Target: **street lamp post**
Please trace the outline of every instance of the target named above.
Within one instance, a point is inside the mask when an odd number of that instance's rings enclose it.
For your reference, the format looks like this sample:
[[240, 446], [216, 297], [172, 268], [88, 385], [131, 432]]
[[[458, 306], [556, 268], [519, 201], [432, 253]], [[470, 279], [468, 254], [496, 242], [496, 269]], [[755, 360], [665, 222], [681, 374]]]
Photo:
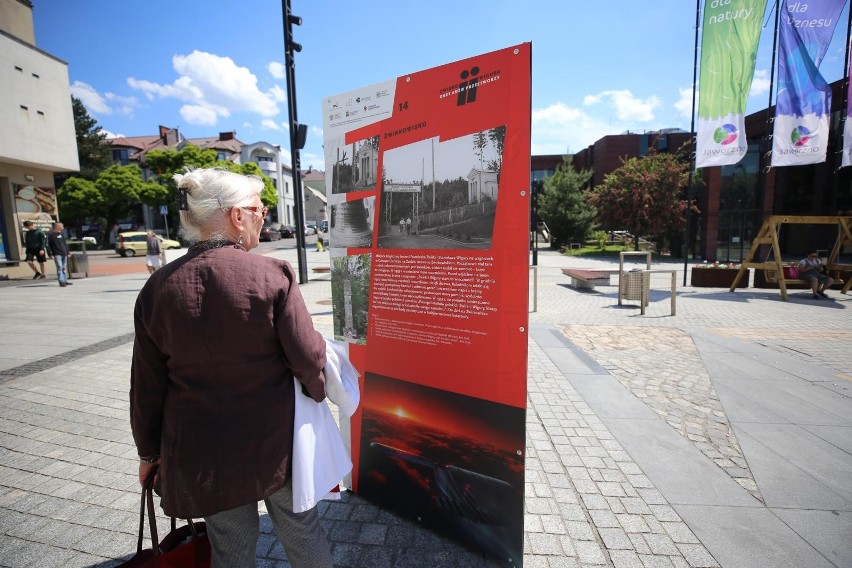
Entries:
[[299, 43], [292, 41], [292, 25], [301, 25], [302, 19], [291, 14], [291, 0], [282, 0], [282, 8], [284, 24], [285, 50], [285, 61], [288, 105], [291, 160], [291, 164], [293, 176], [294, 200], [298, 262], [299, 283], [304, 285], [308, 280], [304, 229], [305, 225], [303, 188], [301, 180], [300, 151], [304, 146], [307, 132], [306, 125], [299, 124], [297, 116], [295, 76], [295, 65], [293, 53], [301, 51], [302, 47]]

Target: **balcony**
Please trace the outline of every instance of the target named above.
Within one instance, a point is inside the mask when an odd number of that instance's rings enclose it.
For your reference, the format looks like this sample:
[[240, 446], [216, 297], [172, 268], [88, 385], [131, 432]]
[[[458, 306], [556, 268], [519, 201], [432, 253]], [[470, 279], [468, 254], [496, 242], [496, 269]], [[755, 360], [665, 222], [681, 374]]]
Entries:
[[277, 168], [276, 167], [276, 163], [272, 161], [258, 161], [257, 164], [261, 170], [268, 175], [270, 172], [275, 173]]

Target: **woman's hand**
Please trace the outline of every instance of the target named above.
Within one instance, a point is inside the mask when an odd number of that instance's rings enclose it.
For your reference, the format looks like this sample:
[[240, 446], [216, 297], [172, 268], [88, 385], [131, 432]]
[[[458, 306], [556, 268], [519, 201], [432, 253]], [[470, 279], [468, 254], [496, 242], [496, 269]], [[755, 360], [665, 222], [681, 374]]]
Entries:
[[[139, 476], [139, 480], [140, 486], [144, 487], [145, 481], [151, 473], [159, 467], [159, 463], [152, 463], [140, 462], [138, 472]], [[158, 474], [154, 473], [156, 483], [156, 477]]]

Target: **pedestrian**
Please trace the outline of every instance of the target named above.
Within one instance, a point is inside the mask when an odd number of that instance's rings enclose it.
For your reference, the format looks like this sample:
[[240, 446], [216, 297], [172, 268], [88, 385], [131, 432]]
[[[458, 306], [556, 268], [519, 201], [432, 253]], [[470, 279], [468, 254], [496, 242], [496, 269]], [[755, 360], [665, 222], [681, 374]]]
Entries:
[[146, 264], [149, 274], [153, 274], [162, 264], [161, 260], [162, 250], [160, 242], [154, 231], [149, 229], [147, 232], [146, 259]]
[[317, 235], [316, 248], [317, 252], [322, 252], [324, 249], [324, 240], [321, 233], [317, 231]]
[[[263, 500], [275, 531], [293, 568], [332, 568], [331, 552], [316, 507], [294, 514], [292, 479], [295, 396], [306, 396], [317, 402], [325, 400], [325, 340], [316, 330], [297, 283], [297, 274], [287, 261], [248, 252], [256, 247], [267, 210], [259, 199], [264, 184], [257, 178], [210, 167], [175, 175], [182, 234], [193, 243], [184, 255], [152, 274], [140, 292], [134, 309], [135, 339], [131, 366], [130, 407], [131, 427], [140, 460], [138, 471], [140, 484], [152, 474], [167, 516], [204, 519], [212, 551], [212, 565], [231, 567], [254, 566], [259, 532], [258, 501]], [[301, 392], [294, 389], [294, 376], [301, 382]]]
[[[25, 260], [30, 267], [34, 272], [33, 279], [45, 279], [45, 264], [47, 257], [47, 240], [43, 231], [35, 226], [32, 220], [26, 220], [23, 224], [26, 232], [24, 236], [25, 248]], [[39, 263], [40, 271], [35, 268], [35, 261]]]
[[68, 279], [67, 267], [68, 251], [67, 244], [63, 234], [64, 228], [64, 224], [60, 222], [54, 222], [51, 230], [47, 235], [47, 252], [49, 256], [53, 258], [56, 268], [58, 282], [61, 288], [73, 284]]
[[833, 278], [826, 273], [825, 267], [819, 258], [816, 249], [808, 252], [807, 256], [799, 262], [798, 269], [798, 275], [799, 279], [807, 281], [811, 288], [814, 299], [829, 298], [825, 291], [826, 289], [830, 289], [834, 282]]
[[405, 224], [405, 218], [401, 218], [399, 222], [399, 232], [400, 234], [404, 234], [406, 222]]
[[407, 217], [405, 222], [406, 226], [406, 234], [409, 235], [410, 235], [411, 231], [411, 224], [412, 222], [410, 216], [408, 219]]

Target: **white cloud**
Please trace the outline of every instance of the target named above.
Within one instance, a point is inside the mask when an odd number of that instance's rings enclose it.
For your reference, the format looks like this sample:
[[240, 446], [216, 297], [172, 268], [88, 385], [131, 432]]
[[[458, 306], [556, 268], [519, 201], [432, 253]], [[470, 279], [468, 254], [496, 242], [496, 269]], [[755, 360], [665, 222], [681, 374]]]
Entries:
[[659, 107], [661, 103], [659, 98], [654, 95], [643, 100], [634, 96], [630, 90], [608, 90], [595, 95], [587, 95], [584, 99], [584, 106], [590, 106], [602, 103], [608, 101], [615, 109], [617, 118], [622, 121], [632, 121], [645, 122], [653, 120], [655, 117], [653, 112], [655, 108]]
[[106, 100], [110, 102], [117, 113], [124, 115], [131, 115], [136, 107], [138, 106], [138, 99], [135, 97], [129, 96], [123, 96], [117, 95], [111, 92], [107, 92], [104, 96]]
[[216, 124], [217, 120], [217, 115], [216, 111], [207, 106], [199, 105], [185, 105], [180, 108], [180, 114], [184, 120], [191, 124], [204, 125], [211, 126]]
[[281, 128], [274, 120], [270, 119], [263, 119], [260, 124], [261, 128], [265, 130], [281, 130]]
[[269, 92], [275, 102], [285, 102], [287, 99], [287, 95], [286, 91], [277, 85], [273, 85]]
[[[688, 118], [692, 117], [693, 92], [692, 88], [679, 88], [679, 100], [673, 105], [679, 115]], [[696, 97], [696, 105], [697, 103], [697, 95]]]
[[559, 154], [574, 153], [587, 147], [605, 135], [610, 133], [611, 128], [604, 122], [590, 116], [582, 110], [571, 108], [560, 102], [543, 109], [532, 109], [532, 154]]
[[175, 55], [172, 60], [173, 67], [179, 76], [172, 84], [160, 84], [132, 77], [128, 78], [128, 85], [143, 92], [149, 100], [156, 98], [174, 98], [187, 103], [181, 110], [181, 116], [195, 124], [214, 125], [219, 117], [226, 117], [235, 112], [247, 112], [270, 118], [279, 113], [278, 104], [282, 90], [276, 85], [268, 92], [262, 92], [257, 85], [257, 78], [245, 67], [238, 66], [232, 59], [196, 50], [188, 55]]
[[124, 134], [117, 134], [107, 130], [103, 128], [99, 128], [100, 133], [104, 134], [106, 137], [106, 139], [110, 139], [126, 137], [125, 136]]
[[315, 126], [310, 126], [310, 132], [315, 136], [322, 139], [323, 137], [323, 129], [319, 127]]
[[769, 93], [770, 85], [770, 80], [768, 76], [768, 72], [765, 70], [756, 70], [751, 84], [750, 95], [751, 97], [762, 95]]
[[106, 115], [112, 114], [112, 110], [104, 98], [91, 86], [80, 81], [75, 81], [70, 88], [71, 94], [82, 102], [88, 112], [95, 114]]
[[273, 61], [268, 64], [268, 70], [271, 76], [277, 79], [282, 79], [285, 75], [284, 70], [284, 66], [282, 63]]

